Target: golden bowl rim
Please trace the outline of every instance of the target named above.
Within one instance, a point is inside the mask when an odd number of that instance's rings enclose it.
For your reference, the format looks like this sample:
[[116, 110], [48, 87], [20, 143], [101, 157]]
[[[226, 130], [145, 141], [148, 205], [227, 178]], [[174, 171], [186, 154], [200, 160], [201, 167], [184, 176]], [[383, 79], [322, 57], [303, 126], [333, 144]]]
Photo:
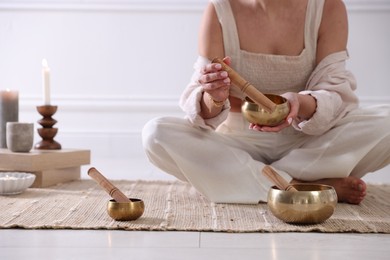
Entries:
[[137, 204], [142, 202], [143, 204], [143, 200], [138, 198], [127, 198], [131, 201], [127, 202], [117, 202], [113, 199], [111, 199], [110, 198], [109, 203], [118, 204], [127, 204], [132, 203]]
[[[282, 100], [283, 102], [276, 104], [278, 106], [283, 105], [289, 102], [288, 101], [285, 97], [284, 97], [280, 95], [276, 94], [269, 93], [265, 93], [264, 95], [273, 101], [275, 104], [274, 100], [271, 99], [273, 97], [277, 97], [277, 98]], [[256, 105], [257, 106], [259, 105], [255, 103], [249, 96], [245, 96], [245, 97], [242, 103], [246, 103], [245, 102]]]
[[[306, 183], [294, 183], [289, 185], [295, 188], [299, 188], [301, 186], [314, 186], [323, 187], [327, 189], [325, 190], [303, 190], [301, 191], [298, 189], [299, 192], [305, 192], [322, 191], [333, 190], [335, 191], [334, 187], [330, 185], [324, 184]], [[275, 186], [271, 186], [271, 189], [278, 191], [287, 192], [296, 192], [294, 191], [290, 191], [282, 190], [277, 187], [274, 185]]]

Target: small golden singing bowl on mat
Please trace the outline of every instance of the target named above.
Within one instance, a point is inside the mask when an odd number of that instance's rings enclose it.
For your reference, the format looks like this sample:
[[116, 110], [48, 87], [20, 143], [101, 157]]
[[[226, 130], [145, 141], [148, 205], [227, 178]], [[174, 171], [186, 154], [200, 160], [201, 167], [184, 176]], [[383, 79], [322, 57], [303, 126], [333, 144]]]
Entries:
[[117, 202], [113, 199], [109, 200], [108, 204], [107, 205], [107, 211], [109, 216], [115, 220], [120, 221], [128, 221], [135, 220], [142, 216], [144, 212], [144, 203], [142, 200], [133, 198], [129, 198], [130, 202]]
[[290, 110], [288, 101], [283, 97], [278, 95], [270, 94], [265, 94], [266, 98], [267, 97], [276, 104], [276, 108], [272, 113], [268, 112], [260, 106], [252, 101], [249, 97], [246, 97], [241, 107], [241, 111], [244, 117], [248, 122], [264, 126], [275, 126], [279, 124], [284, 120], [285, 120]]
[[88, 175], [96, 181], [113, 199], [109, 200], [107, 207], [107, 212], [109, 216], [115, 220], [122, 221], [135, 220], [142, 216], [145, 207], [144, 202], [140, 199], [133, 198], [129, 198], [120, 190], [115, 186], [103, 175], [95, 168], [91, 167], [88, 171]]
[[299, 191], [287, 191], [281, 190], [274, 186], [268, 191], [268, 207], [275, 216], [281, 220], [288, 223], [303, 224], [317, 224], [323, 222], [332, 216], [338, 201], [336, 192], [333, 187], [327, 185], [315, 184], [292, 184], [292, 186]]

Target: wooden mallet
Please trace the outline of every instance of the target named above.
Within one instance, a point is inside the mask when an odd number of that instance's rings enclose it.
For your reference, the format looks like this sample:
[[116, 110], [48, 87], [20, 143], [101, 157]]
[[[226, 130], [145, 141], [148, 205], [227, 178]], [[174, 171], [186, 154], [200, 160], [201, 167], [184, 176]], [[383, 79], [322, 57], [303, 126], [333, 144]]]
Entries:
[[91, 167], [88, 171], [88, 175], [92, 178], [118, 203], [127, 203], [131, 201], [129, 198], [116, 187], [107, 179], [95, 168]]
[[281, 176], [272, 168], [270, 166], [266, 165], [263, 169], [262, 171], [265, 176], [277, 186], [280, 190], [293, 191], [295, 192], [299, 190], [296, 189]]
[[258, 90], [250, 83], [243, 78], [234, 70], [219, 58], [214, 58], [211, 63], [217, 63], [221, 64], [223, 69], [228, 73], [229, 77], [234, 85], [236, 86], [251, 99], [257, 104], [264, 108], [267, 112], [272, 113], [276, 108], [276, 104], [273, 102], [262, 93]]

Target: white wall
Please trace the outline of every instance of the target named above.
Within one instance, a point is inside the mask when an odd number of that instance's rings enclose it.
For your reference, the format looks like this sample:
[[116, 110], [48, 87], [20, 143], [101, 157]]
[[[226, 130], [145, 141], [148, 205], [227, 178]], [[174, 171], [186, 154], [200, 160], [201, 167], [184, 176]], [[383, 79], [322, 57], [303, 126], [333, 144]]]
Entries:
[[[147, 162], [141, 148], [140, 131], [147, 120], [158, 115], [182, 115], [177, 105], [178, 98], [192, 73], [192, 65], [197, 55], [197, 35], [199, 22], [206, 0], [193, 1], [185, 0], [170, 1], [166, 0], [145, 1], [123, 0], [62, 0], [48, 1], [26, 0], [22, 1], [0, 0], [0, 89], [10, 88], [20, 91], [20, 120], [35, 122], [40, 118], [34, 107], [42, 104], [41, 75], [41, 59], [46, 58], [51, 69], [52, 104], [60, 106], [55, 117], [60, 132], [56, 138], [65, 148], [87, 148], [92, 150], [92, 163], [114, 178], [166, 178]], [[364, 105], [380, 103], [390, 103], [390, 88], [387, 78], [390, 66], [390, 51], [388, 47], [390, 40], [390, 0], [377, 1], [369, 0], [363, 1], [351, 0], [346, 2], [350, 18], [350, 34], [349, 49], [351, 56], [349, 67], [356, 74], [359, 84], [358, 93]], [[390, 174], [380, 173], [373, 180], [390, 182]], [[140, 166], [146, 173], [138, 171]]]

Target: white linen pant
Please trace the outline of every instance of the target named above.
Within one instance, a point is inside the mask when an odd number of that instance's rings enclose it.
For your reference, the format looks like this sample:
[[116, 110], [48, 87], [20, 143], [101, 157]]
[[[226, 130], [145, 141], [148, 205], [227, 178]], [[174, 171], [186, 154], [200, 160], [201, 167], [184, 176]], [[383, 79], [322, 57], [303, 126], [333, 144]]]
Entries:
[[321, 136], [310, 136], [296, 130], [292, 127], [285, 129], [279, 133], [267, 133], [252, 130], [248, 128], [249, 124], [244, 120], [240, 113], [230, 113], [227, 119], [216, 131], [203, 129], [191, 125], [188, 120], [179, 118], [165, 117], [154, 119], [147, 123], [143, 130], [143, 144], [150, 161], [159, 168], [183, 181], [188, 182], [211, 201], [218, 203], [257, 203], [261, 201], [266, 201], [268, 189], [273, 185], [262, 175], [261, 171], [265, 164], [271, 164], [287, 181], [293, 178], [305, 181], [311, 181], [326, 178], [343, 178], [351, 175], [359, 178], [370, 172], [376, 171], [390, 163], [390, 106], [377, 106], [373, 107], [354, 110], [338, 122], [336, 126]]

